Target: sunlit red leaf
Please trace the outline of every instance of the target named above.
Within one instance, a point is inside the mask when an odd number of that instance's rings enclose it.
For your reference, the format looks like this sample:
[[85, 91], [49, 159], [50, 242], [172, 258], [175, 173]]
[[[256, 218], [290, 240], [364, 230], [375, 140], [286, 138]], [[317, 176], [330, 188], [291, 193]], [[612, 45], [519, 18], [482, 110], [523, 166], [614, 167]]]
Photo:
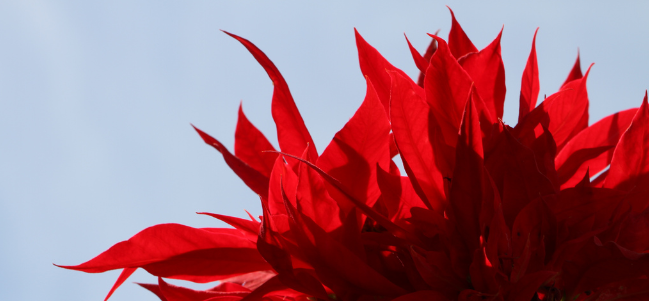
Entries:
[[[355, 114], [335, 136], [317, 161], [317, 165], [324, 171], [342, 183], [348, 188], [348, 192], [357, 199], [363, 201], [369, 206], [373, 206], [380, 194], [380, 190], [376, 181], [376, 171], [377, 165], [385, 170], [389, 169], [390, 161], [390, 126], [388, 119], [371, 82], [367, 80], [367, 90], [365, 99]], [[354, 208], [351, 203], [344, 203], [339, 200], [339, 205], [345, 214]], [[334, 198], [341, 199], [334, 190], [329, 190]]]
[[118, 287], [122, 284], [135, 272], [137, 268], [124, 268], [122, 272], [120, 274], [118, 278], [113, 286], [105, 298], [104, 301], [108, 300], [110, 297]]
[[530, 53], [522, 76], [520, 97], [519, 102], [519, 114], [518, 121], [521, 122], [525, 116], [533, 109], [536, 107], [538, 97], [540, 88], [538, 65], [536, 53], [536, 36], [538, 32], [538, 27], [535, 32]]
[[[420, 71], [417, 81], [417, 86], [424, 87], [424, 80], [427, 68], [430, 60], [432, 56], [437, 49], [437, 43], [435, 39], [432, 39], [424, 54], [422, 55], [413, 47], [407, 37], [406, 38], [407, 42], [412, 55], [414, 60], [417, 67]], [[439, 30], [434, 34], [438, 35]]]
[[454, 14], [452, 10], [447, 6], [451, 14], [452, 20], [452, 24], [451, 29], [449, 35], [449, 45], [450, 51], [455, 58], [458, 59], [469, 53], [479, 52], [478, 50], [473, 44], [468, 37], [456, 19]]
[[[366, 96], [359, 109], [319, 157], [284, 79], [269, 58], [248, 40], [229, 34], [243, 44], [267, 72], [274, 85], [272, 105], [281, 151], [277, 152], [263, 134], [248, 121], [240, 107], [235, 140], [235, 157], [217, 140], [197, 129], [204, 141], [220, 151], [229, 167], [260, 197], [263, 215], [249, 220], [205, 212], [236, 229], [210, 228], [198, 229], [167, 223], [148, 228], [82, 265], [62, 267], [94, 273], [115, 269], [123, 270], [106, 299], [139, 267], [160, 278], [158, 284], [140, 284], [164, 301], [308, 301], [437, 300], [448, 301], [589, 301], [646, 299], [649, 271], [649, 162], [645, 159], [649, 146], [649, 103], [646, 94], [641, 108], [620, 112], [588, 127], [587, 76], [581, 74], [579, 57], [561, 89], [536, 106], [540, 86], [536, 53], [536, 32], [521, 83], [519, 121], [514, 129], [502, 122], [505, 80], [500, 48], [501, 34], [480, 52], [465, 34], [451, 11], [452, 25], [448, 44], [436, 35], [423, 56], [407, 41], [420, 74], [418, 84], [388, 62], [356, 32], [360, 65], [367, 84]], [[221, 283], [201, 292], [168, 284], [162, 278]], [[406, 175], [400, 170], [399, 157]]]
[[261, 173], [230, 153], [220, 142], [206, 133], [195, 127], [194, 128], [205, 142], [205, 143], [213, 147], [222, 154], [225, 161], [228, 165], [242, 180], [248, 187], [263, 198], [267, 198], [268, 192], [268, 185], [269, 179]]
[[572, 81], [579, 79], [583, 77], [581, 69], [580, 56], [579, 51], [574, 65], [566, 79], [562, 85], [562, 88]]
[[[390, 91], [390, 77], [387, 72], [396, 72], [407, 78], [407, 75], [401, 70], [396, 68], [385, 59], [375, 48], [365, 41], [358, 31], [355, 28], [356, 45], [358, 49], [360, 67], [363, 74], [371, 83], [374, 88], [379, 99], [385, 110], [387, 115], [389, 111]], [[419, 88], [411, 79], [410, 84], [415, 87]], [[417, 93], [424, 93], [421, 90]]]
[[[175, 224], [162, 224], [145, 229], [127, 241], [120, 242], [101, 254], [87, 262], [76, 266], [60, 266], [62, 267], [92, 273], [97, 273], [115, 269], [141, 267], [153, 274], [166, 277], [203, 282], [213, 281], [258, 270], [266, 270], [271, 268], [258, 253], [254, 244], [244, 237], [236, 229], [198, 229]], [[193, 265], [199, 262], [203, 263], [199, 266]]]
[[561, 151], [564, 146], [575, 136], [584, 129], [588, 127], [588, 112], [589, 104], [586, 83], [590, 69], [589, 69], [584, 77], [570, 82], [562, 87], [560, 91], [550, 96], [531, 112], [525, 118], [516, 128], [521, 135], [533, 135], [533, 133], [541, 124], [549, 129], [557, 145], [557, 150]]
[[649, 106], [647, 102], [647, 92], [631, 124], [621, 137], [613, 155], [609, 172], [604, 187], [613, 188], [629, 192], [627, 199], [632, 203], [634, 212], [642, 212], [649, 204], [649, 200], [647, 196], [649, 193], [649, 157], [644, 155], [649, 151]]
[[218, 219], [224, 222], [241, 231], [242, 235], [243, 235], [254, 243], [256, 243], [258, 235], [260, 224], [259, 222], [228, 216], [218, 214], [210, 213], [198, 213], [213, 217]]
[[264, 53], [248, 40], [227, 32], [225, 33], [239, 41], [253, 56], [265, 70], [272, 81], [274, 86], [272, 104], [272, 114], [276, 124], [277, 130], [277, 134], [281, 150], [288, 153], [299, 155], [308, 143], [314, 146], [310, 155], [314, 160], [318, 158], [318, 154], [310, 134], [306, 127], [294, 101], [287, 84], [283, 77], [277, 68]]
[[392, 129], [404, 166], [415, 189], [428, 207], [440, 211], [445, 207], [446, 199], [444, 187], [444, 177], [452, 176], [452, 166], [447, 164], [454, 161], [452, 149], [445, 144], [428, 104], [421, 100], [417, 95], [400, 75], [394, 73], [390, 75], [393, 79], [391, 101], [391, 111]]
[[502, 118], [506, 91], [504, 67], [502, 60], [500, 43], [502, 34], [502, 30], [493, 42], [479, 52], [470, 53], [457, 60], [474, 82], [475, 87], [485, 104], [487, 110], [497, 118]]
[[[411, 53], [414, 61], [417, 67], [420, 71], [420, 73], [425, 73], [428, 66], [428, 60], [427, 60], [414, 48], [405, 34], [404, 35], [405, 37]], [[435, 40], [433, 39], [433, 43], [430, 44], [432, 45], [436, 45], [434, 42]]]
[[234, 148], [235, 156], [239, 158], [250, 166], [264, 175], [264, 176], [269, 177], [277, 154], [273, 153], [264, 153], [264, 151], [275, 150], [274, 148], [267, 139], [247, 118], [243, 112], [242, 105], [239, 106], [238, 119], [235, 135], [235, 144]]
[[638, 109], [633, 108], [606, 117], [585, 129], [571, 139], [556, 157], [555, 163], [562, 189], [572, 187], [580, 181], [583, 174], [588, 170], [593, 174], [600, 172], [610, 164], [616, 146], [621, 136], [629, 126]]
[[437, 36], [431, 36], [438, 42], [438, 49], [432, 57], [426, 75], [424, 82], [424, 87], [426, 95], [426, 101], [431, 107], [431, 111], [443, 133], [444, 140], [448, 145], [453, 146], [456, 144], [459, 127], [467, 95], [472, 84], [471, 78], [452, 55], [446, 42]]

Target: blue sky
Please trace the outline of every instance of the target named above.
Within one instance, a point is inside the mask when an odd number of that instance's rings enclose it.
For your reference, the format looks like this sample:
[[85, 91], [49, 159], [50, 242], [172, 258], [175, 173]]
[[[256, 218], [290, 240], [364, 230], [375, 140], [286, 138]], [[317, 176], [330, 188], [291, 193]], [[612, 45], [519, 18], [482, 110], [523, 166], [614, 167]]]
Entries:
[[[0, 227], [0, 300], [102, 300], [119, 273], [87, 274], [55, 268], [51, 264], [80, 264], [113, 245], [154, 224], [172, 222], [198, 227], [222, 226], [218, 221], [194, 214], [198, 210], [245, 217], [244, 208], [255, 214], [261, 213], [257, 197], [228, 169], [217, 152], [205, 145], [189, 126], [190, 122], [210, 133], [232, 149], [237, 108], [241, 100], [247, 116], [274, 142], [276, 137], [269, 109], [273, 86], [263, 70], [239, 43], [218, 30], [227, 30], [251, 40], [272, 59], [285, 76], [319, 151], [323, 149], [361, 103], [366, 87], [359, 69], [353, 31], [354, 27], [391, 62], [412, 76], [418, 75], [403, 36], [404, 32], [422, 52], [430, 40], [426, 34], [441, 29], [440, 36], [447, 37], [451, 18], [444, 4], [451, 6], [470, 38], [480, 49], [494, 39], [504, 24], [502, 51], [506, 69], [508, 92], [504, 121], [515, 125], [520, 79], [536, 27], [540, 27], [537, 43], [542, 95], [554, 93], [567, 75], [580, 48], [584, 68], [595, 62], [589, 81], [591, 123], [609, 114], [639, 105], [649, 84], [649, 19], [645, 18], [649, 5], [639, 1], [629, 4], [582, 1], [546, 1], [542, 3], [447, 1], [411, 1], [406, 4], [384, 1], [257, 2], [247, 1], [62, 1], [27, 0], [0, 2]], [[154, 295], [128, 282], [110, 300], [158, 300]], [[147, 272], [137, 272], [129, 281], [156, 282]]]

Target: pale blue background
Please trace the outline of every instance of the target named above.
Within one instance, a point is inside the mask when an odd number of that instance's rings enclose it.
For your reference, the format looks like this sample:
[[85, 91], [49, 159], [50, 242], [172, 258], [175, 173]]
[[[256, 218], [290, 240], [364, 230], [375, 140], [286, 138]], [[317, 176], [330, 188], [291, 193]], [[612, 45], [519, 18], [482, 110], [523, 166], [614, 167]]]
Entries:
[[[603, 4], [590, 1], [563, 1], [521, 4], [506, 3], [414, 1], [399, 5], [394, 1], [288, 1], [70, 1], [0, 1], [0, 300], [102, 300], [119, 273], [87, 274], [55, 268], [51, 263], [76, 264], [88, 260], [113, 244], [157, 223], [175, 222], [198, 227], [222, 225], [210, 218], [193, 214], [202, 210], [244, 217], [244, 208], [259, 215], [258, 198], [228, 169], [217, 152], [204, 144], [189, 126], [190, 121], [216, 137], [232, 150], [237, 107], [241, 99], [248, 117], [275, 143], [275, 132], [270, 113], [271, 83], [263, 70], [239, 43], [217, 30], [224, 29], [250, 39], [269, 55], [285, 76], [320, 152], [361, 103], [366, 86], [359, 70], [353, 32], [354, 26], [392, 62], [412, 76], [418, 75], [402, 34], [406, 33], [421, 52], [430, 40], [426, 35], [439, 29], [446, 38], [451, 18], [444, 4], [449, 4], [478, 48], [485, 47], [505, 24], [502, 44], [509, 90], [504, 121], [515, 125], [521, 73], [528, 55], [534, 30], [539, 25], [538, 48], [542, 95], [554, 93], [565, 78], [580, 46], [584, 70], [590, 62], [597, 62], [588, 81], [591, 104], [591, 122], [613, 112], [639, 105], [649, 82], [649, 24], [647, 4]], [[157, 300], [156, 296], [128, 282], [116, 292], [111, 300]], [[130, 280], [153, 283], [156, 278], [138, 271]]]

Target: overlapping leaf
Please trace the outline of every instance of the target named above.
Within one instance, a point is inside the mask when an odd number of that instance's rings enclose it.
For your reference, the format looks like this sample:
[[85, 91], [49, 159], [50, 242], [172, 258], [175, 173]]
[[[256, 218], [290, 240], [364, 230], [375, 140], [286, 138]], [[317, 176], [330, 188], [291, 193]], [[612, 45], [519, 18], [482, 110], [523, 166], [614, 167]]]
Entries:
[[[389, 62], [356, 32], [360, 66], [367, 83], [367, 94], [359, 109], [319, 157], [284, 79], [269, 58], [248, 40], [229, 34], [244, 45], [267, 72], [274, 85], [272, 105], [281, 151], [277, 153], [263, 134], [248, 121], [240, 107], [233, 155], [217, 140], [197, 129], [204, 141], [218, 150], [235, 173], [261, 197], [261, 222], [214, 214], [204, 213], [227, 223], [236, 229], [192, 228], [174, 224], [158, 225], [145, 230], [81, 265], [63, 267], [94, 273], [114, 269], [123, 269], [107, 298], [139, 267], [158, 277], [204, 282], [220, 280], [221, 284], [202, 292], [172, 285], [159, 278], [158, 284], [141, 284], [164, 301], [371, 300], [416, 301], [420, 300], [503, 301], [556, 300], [645, 300], [649, 274], [649, 190], [649, 164], [645, 158], [649, 148], [649, 106], [646, 94], [641, 107], [614, 114], [588, 127], [587, 71], [583, 77], [579, 57], [561, 89], [538, 105], [539, 81], [535, 34], [521, 84], [519, 122], [514, 129], [501, 122], [506, 88], [500, 45], [502, 32], [481, 52], [473, 45], [451, 11], [452, 23], [448, 43], [435, 35], [424, 56], [407, 43], [420, 74], [418, 84]], [[395, 162], [397, 154], [402, 158], [405, 176]]]

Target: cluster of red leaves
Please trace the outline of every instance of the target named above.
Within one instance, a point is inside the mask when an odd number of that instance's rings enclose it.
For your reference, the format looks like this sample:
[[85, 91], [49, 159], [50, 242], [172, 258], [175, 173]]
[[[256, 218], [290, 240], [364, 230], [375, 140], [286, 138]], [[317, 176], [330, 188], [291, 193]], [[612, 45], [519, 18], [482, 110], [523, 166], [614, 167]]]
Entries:
[[[436, 36], [423, 56], [410, 46], [415, 63], [421, 72], [417, 83], [387, 61], [356, 32], [361, 69], [367, 80], [367, 94], [360, 108], [322, 153], [318, 153], [281, 74], [265, 54], [244, 38], [229, 34], [244, 45], [267, 72], [273, 82], [272, 114], [276, 123], [281, 153], [239, 111], [234, 156], [217, 140], [197, 129], [204, 141], [218, 150], [232, 169], [260, 198], [263, 209], [262, 222], [206, 213], [231, 225], [234, 229], [210, 228], [198, 229], [175, 224], [155, 225], [116, 245], [88, 262], [64, 268], [93, 273], [124, 269], [111, 293], [139, 267], [160, 278], [158, 284], [140, 284], [165, 300], [389, 300], [402, 301], [425, 300], [648, 300], [649, 294], [649, 107], [646, 96], [640, 108], [616, 113], [588, 127], [588, 96], [586, 88], [588, 73], [581, 75], [579, 58], [562, 87], [537, 106], [539, 79], [534, 43], [522, 78], [519, 123], [513, 128], [501, 122], [506, 89], [500, 46], [501, 33], [488, 47], [478, 51], [454, 18], [448, 42]], [[203, 283], [221, 281], [215, 288], [198, 291], [167, 284], [163, 277]], [[406, 174], [402, 175], [392, 159], [400, 154]]]

